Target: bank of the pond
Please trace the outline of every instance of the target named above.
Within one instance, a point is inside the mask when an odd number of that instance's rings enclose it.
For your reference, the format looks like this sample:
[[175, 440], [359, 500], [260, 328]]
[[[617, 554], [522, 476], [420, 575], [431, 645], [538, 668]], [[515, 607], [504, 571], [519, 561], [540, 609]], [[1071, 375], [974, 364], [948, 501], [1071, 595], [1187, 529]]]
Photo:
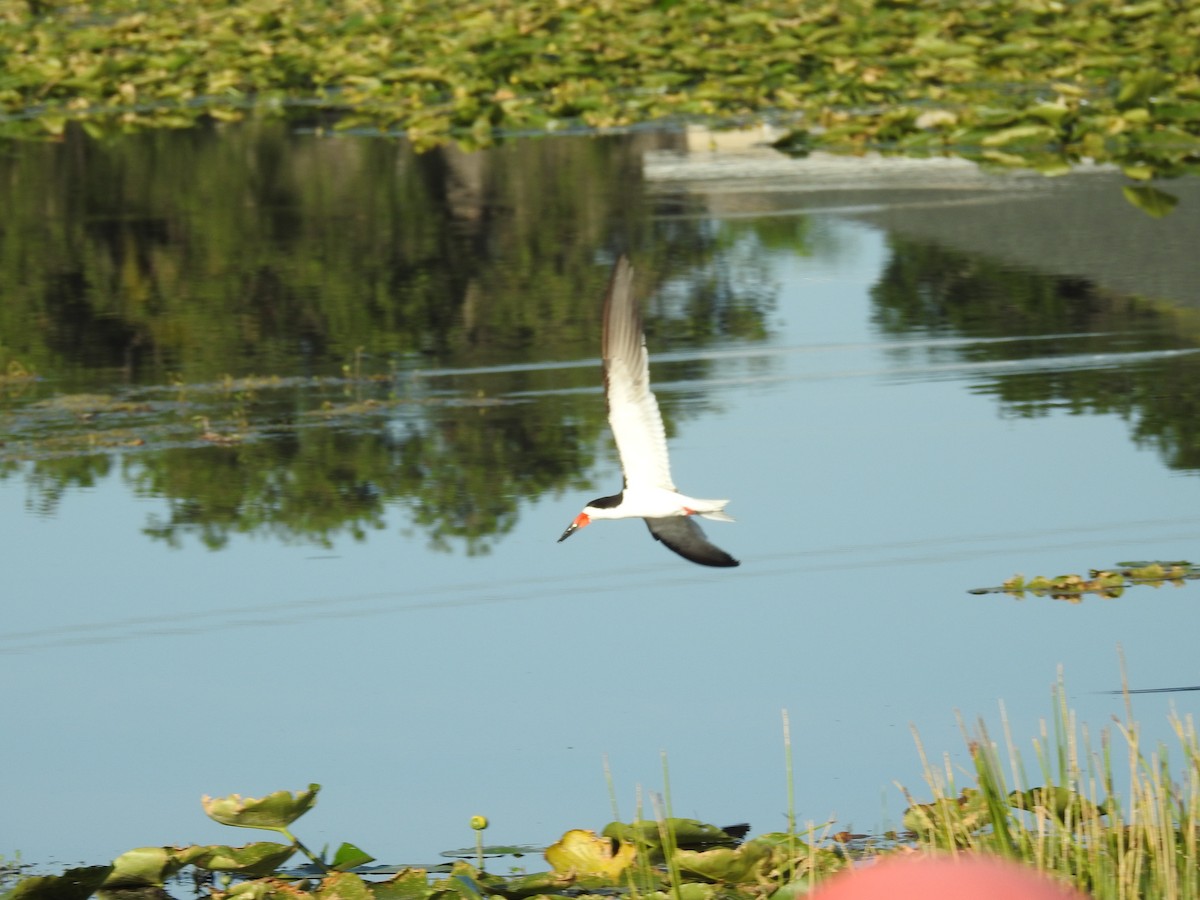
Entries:
[[960, 153], [991, 161], [1057, 171], [1082, 158], [1115, 161], [1135, 180], [1196, 170], [1200, 158], [1200, 6], [1162, 0], [1133, 3], [988, 0], [968, 5], [946, 2], [764, 2], [751, 8], [708, 0], [568, 4], [547, 0], [498, 5], [480, 0], [396, 4], [379, 0], [331, 3], [326, 0], [204, 0], [182, 5], [166, 0], [103, 0], [85, 5], [53, 0], [8, 3], [0, 14], [0, 52], [6, 67], [0, 86], [0, 135], [54, 136], [73, 120], [98, 133], [142, 126], [187, 126], [203, 116], [335, 114], [322, 123], [402, 132], [424, 146], [453, 138], [468, 144], [489, 144], [498, 134], [569, 127], [611, 128], [667, 118], [743, 121], [768, 114], [793, 126], [790, 148], [882, 146], [906, 153]]

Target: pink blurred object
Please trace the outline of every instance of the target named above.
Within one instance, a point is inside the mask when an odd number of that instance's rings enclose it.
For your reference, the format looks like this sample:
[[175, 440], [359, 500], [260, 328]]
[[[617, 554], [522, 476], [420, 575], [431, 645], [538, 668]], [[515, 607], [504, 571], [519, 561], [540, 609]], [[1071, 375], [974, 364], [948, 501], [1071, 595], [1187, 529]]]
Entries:
[[813, 900], [952, 900], [1087, 900], [1087, 895], [1023, 865], [998, 858], [978, 855], [941, 856], [914, 855], [889, 858], [840, 873], [816, 888], [809, 896]]

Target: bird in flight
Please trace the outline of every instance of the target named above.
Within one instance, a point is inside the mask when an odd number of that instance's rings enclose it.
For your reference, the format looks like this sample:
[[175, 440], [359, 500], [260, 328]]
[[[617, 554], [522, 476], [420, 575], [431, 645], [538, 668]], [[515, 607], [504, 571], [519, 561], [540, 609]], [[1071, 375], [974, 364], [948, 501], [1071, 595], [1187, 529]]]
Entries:
[[657, 402], [649, 386], [649, 366], [639, 307], [633, 292], [633, 270], [626, 256], [621, 256], [614, 266], [604, 302], [602, 348], [608, 416], [625, 476], [622, 492], [590, 501], [560, 536], [559, 543], [597, 519], [643, 518], [654, 538], [679, 555], [698, 564], [719, 567], [739, 566], [739, 561], [710, 542], [694, 519], [695, 515], [718, 521], [734, 521], [723, 511], [729, 500], [698, 499], [678, 492], [671, 477], [665, 430]]

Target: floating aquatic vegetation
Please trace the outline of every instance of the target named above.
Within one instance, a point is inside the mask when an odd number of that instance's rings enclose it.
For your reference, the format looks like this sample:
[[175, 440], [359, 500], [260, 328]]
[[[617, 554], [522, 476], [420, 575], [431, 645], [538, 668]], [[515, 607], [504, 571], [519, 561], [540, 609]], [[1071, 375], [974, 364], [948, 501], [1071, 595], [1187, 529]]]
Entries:
[[1067, 574], [1050, 577], [1038, 576], [1028, 579], [1018, 573], [999, 586], [972, 589], [967, 592], [974, 594], [1005, 593], [1017, 598], [1024, 598], [1026, 593], [1079, 603], [1086, 593], [1108, 598], [1120, 597], [1128, 587], [1140, 585], [1161, 586], [1165, 584], [1182, 587], [1186, 581], [1200, 579], [1200, 566], [1186, 561], [1142, 561], [1118, 563], [1114, 570], [1091, 569], [1087, 575]]
[[[1200, 18], [1195, 6], [1157, 1], [1116, 5], [1096, 0], [1049, 6], [1037, 0], [984, 0], [966, 6], [951, 2], [814, 4], [775, 0], [750, 7], [705, 0], [649, 4], [620, 0], [599, 7], [539, 0], [499, 8], [480, 0], [453, 3], [358, 4], [353, 14], [318, 0], [177, 3], [145, 0], [133, 11], [117, 0], [80, 5], [10, 4], [0, 38], [7, 73], [0, 91], [0, 133], [56, 137], [73, 121], [97, 136], [142, 127], [186, 127], [204, 117], [224, 122], [252, 115], [302, 118], [312, 127], [404, 134], [421, 148], [454, 140], [469, 147], [492, 144], [507, 134], [635, 127], [639, 122], [704, 120], [739, 124], [767, 117], [792, 130], [783, 145], [798, 153], [817, 145], [854, 152], [873, 147], [914, 154], [961, 154], [995, 166], [1026, 166], [1054, 175], [1083, 160], [1115, 163], [1135, 182], [1193, 172], [1200, 166]], [[1130, 194], [1130, 201], [1163, 215], [1173, 200], [1161, 192]]]
[[[818, 865], [831, 872], [845, 863], [833, 850], [815, 851], [793, 834], [765, 835], [743, 844], [748, 825], [720, 828], [687, 818], [610, 824], [604, 831], [628, 834], [628, 841], [574, 828], [543, 852], [551, 870], [505, 877], [484, 872], [483, 856], [533, 852], [529, 846], [485, 848], [478, 839], [475, 850], [460, 852], [478, 856], [478, 868], [461, 861], [449, 867], [367, 866], [374, 858], [351, 843], [342, 843], [331, 857], [311, 852], [291, 831], [292, 824], [315, 805], [320, 786], [314, 783], [300, 792], [279, 791], [260, 798], [204, 797], [201, 803], [208, 817], [228, 826], [277, 831], [287, 842], [261, 842], [238, 846], [139, 847], [120, 856], [109, 866], [70, 870], [59, 876], [25, 878], [4, 895], [5, 900], [83, 900], [96, 891], [157, 890], [186, 867], [223, 874], [226, 879], [211, 891], [212, 900], [451, 900], [475, 900], [495, 896], [516, 900], [528, 897], [576, 897], [581, 892], [667, 898], [668, 893], [700, 900], [717, 897], [717, 884], [726, 886], [721, 896], [757, 898], [769, 884], [811, 872]], [[282, 868], [297, 851], [308, 857], [309, 864], [299, 869]], [[469, 823], [477, 838], [488, 825], [486, 817], [474, 816]], [[430, 879], [434, 871], [447, 876]]]

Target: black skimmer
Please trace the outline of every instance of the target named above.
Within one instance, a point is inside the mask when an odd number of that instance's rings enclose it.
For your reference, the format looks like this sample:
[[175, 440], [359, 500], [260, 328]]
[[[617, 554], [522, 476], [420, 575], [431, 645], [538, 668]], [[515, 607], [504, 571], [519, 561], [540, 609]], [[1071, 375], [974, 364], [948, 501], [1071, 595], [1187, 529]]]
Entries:
[[643, 518], [654, 538], [684, 558], [702, 565], [721, 567], [739, 566], [739, 561], [711, 543], [692, 517], [697, 516], [719, 521], [734, 521], [723, 510], [729, 500], [698, 499], [678, 492], [671, 478], [665, 430], [657, 402], [649, 386], [649, 365], [639, 307], [633, 293], [633, 270], [627, 258], [621, 255], [614, 266], [604, 303], [602, 349], [609, 422], [617, 445], [624, 476], [623, 490], [618, 494], [591, 500], [560, 536], [559, 543], [596, 519]]

